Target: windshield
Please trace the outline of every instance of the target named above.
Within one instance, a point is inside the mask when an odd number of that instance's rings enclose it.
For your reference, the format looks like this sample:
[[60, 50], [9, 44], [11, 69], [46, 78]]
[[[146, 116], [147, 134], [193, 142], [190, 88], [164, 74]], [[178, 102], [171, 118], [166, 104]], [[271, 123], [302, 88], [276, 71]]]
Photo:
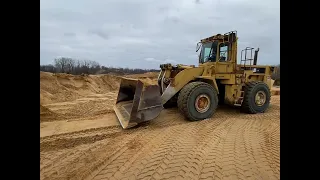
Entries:
[[200, 63], [210, 62], [214, 62], [216, 61], [217, 49], [217, 43], [219, 42], [209, 42], [211, 43], [206, 43], [202, 44], [200, 55]]

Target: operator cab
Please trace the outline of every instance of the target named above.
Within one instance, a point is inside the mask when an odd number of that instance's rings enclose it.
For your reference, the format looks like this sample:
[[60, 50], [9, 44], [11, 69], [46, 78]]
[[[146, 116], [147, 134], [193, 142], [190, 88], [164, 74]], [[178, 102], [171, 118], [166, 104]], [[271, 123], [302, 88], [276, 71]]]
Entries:
[[228, 56], [229, 52], [231, 52], [233, 42], [234, 43], [236, 43], [237, 37], [236, 38], [236, 34], [235, 30], [230, 32], [223, 35], [219, 34], [201, 40], [197, 45], [196, 51], [200, 50], [199, 59], [199, 63], [202, 64], [208, 62], [226, 62], [231, 61], [232, 58]]
[[218, 58], [219, 63], [220, 62], [224, 62], [228, 60], [228, 44], [230, 43], [220, 43], [217, 41], [213, 41], [215, 42], [210, 42], [202, 43], [199, 57], [199, 62], [201, 63], [212, 62], [216, 62]]
[[216, 62], [217, 54], [217, 49], [218, 43], [217, 41], [215, 42], [210, 42], [202, 44], [201, 50], [200, 53], [200, 63], [211, 62]]

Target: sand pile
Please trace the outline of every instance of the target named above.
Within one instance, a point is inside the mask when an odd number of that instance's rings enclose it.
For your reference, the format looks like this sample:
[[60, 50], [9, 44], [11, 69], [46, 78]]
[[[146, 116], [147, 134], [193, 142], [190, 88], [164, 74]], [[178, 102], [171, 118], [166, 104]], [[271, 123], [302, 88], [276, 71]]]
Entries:
[[120, 78], [116, 76], [108, 75], [90, 75], [86, 76], [65, 74], [55, 74], [44, 72], [40, 72], [40, 102], [43, 104], [47, 104], [51, 103], [60, 102], [71, 101], [86, 96], [90, 94], [100, 94], [107, 93], [111, 91], [116, 91], [119, 86]]
[[49, 121], [53, 119], [55, 119], [59, 116], [57, 114], [53, 112], [49, 109], [48, 108], [43, 106], [40, 103], [40, 122], [47, 121]]
[[160, 73], [154, 72], [146, 72], [148, 73], [140, 74], [127, 75], [124, 77], [127, 77], [141, 80], [141, 81], [147, 85], [157, 85], [157, 81], [158, 75]]
[[47, 108], [43, 106], [40, 104], [40, 115], [43, 114], [43, 115], [47, 114], [51, 114], [53, 112], [51, 111]]
[[139, 80], [143, 82], [146, 86], [151, 85], [157, 85], [157, 80], [156, 79], [144, 78], [138, 78]]
[[[76, 119], [87, 118], [97, 118], [99, 116], [113, 112], [113, 106], [117, 96], [117, 92], [121, 81], [121, 77], [108, 74], [100, 75], [73, 75], [61, 73], [57, 74], [44, 72], [40, 72], [40, 121], [43, 122]], [[147, 73], [145, 74], [136, 74], [133, 78], [139, 79], [146, 84], [157, 84], [154, 73]]]
[[126, 75], [126, 77], [134, 78], [143, 79], [148, 78], [154, 80], [152, 79], [157, 79], [157, 78], [159, 74], [158, 72], [149, 72], [142, 74], [138, 74]]

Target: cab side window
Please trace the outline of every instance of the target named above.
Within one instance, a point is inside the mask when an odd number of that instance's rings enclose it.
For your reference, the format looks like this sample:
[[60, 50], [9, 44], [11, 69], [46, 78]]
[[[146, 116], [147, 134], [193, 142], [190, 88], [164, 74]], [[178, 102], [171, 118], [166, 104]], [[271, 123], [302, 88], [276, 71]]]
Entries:
[[219, 61], [222, 62], [228, 61], [228, 44], [226, 44], [222, 43], [221, 45], [220, 43], [219, 50]]

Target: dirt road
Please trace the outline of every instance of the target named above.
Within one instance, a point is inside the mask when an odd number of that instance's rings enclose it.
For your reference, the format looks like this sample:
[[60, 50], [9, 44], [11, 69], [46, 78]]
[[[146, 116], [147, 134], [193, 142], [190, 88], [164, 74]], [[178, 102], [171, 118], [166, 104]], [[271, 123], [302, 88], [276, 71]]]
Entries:
[[[143, 124], [133, 129], [123, 130], [120, 126], [111, 108], [115, 98], [114, 90], [106, 90], [96, 94], [91, 90], [88, 94], [78, 93], [67, 101], [49, 100], [48, 97], [53, 97], [55, 93], [47, 91], [47, 96], [42, 96], [46, 103], [40, 104], [40, 164], [40, 179], [93, 179], [97, 180], [104, 179], [280, 179], [280, 95], [272, 96], [271, 106], [267, 112], [263, 114], [251, 115], [239, 113], [239, 109], [231, 109], [223, 106], [218, 108], [217, 112], [211, 119], [197, 122], [190, 122], [185, 120], [176, 109], [165, 109], [158, 118]], [[67, 92], [70, 88], [63, 86]], [[60, 81], [56, 77], [55, 82]]]

